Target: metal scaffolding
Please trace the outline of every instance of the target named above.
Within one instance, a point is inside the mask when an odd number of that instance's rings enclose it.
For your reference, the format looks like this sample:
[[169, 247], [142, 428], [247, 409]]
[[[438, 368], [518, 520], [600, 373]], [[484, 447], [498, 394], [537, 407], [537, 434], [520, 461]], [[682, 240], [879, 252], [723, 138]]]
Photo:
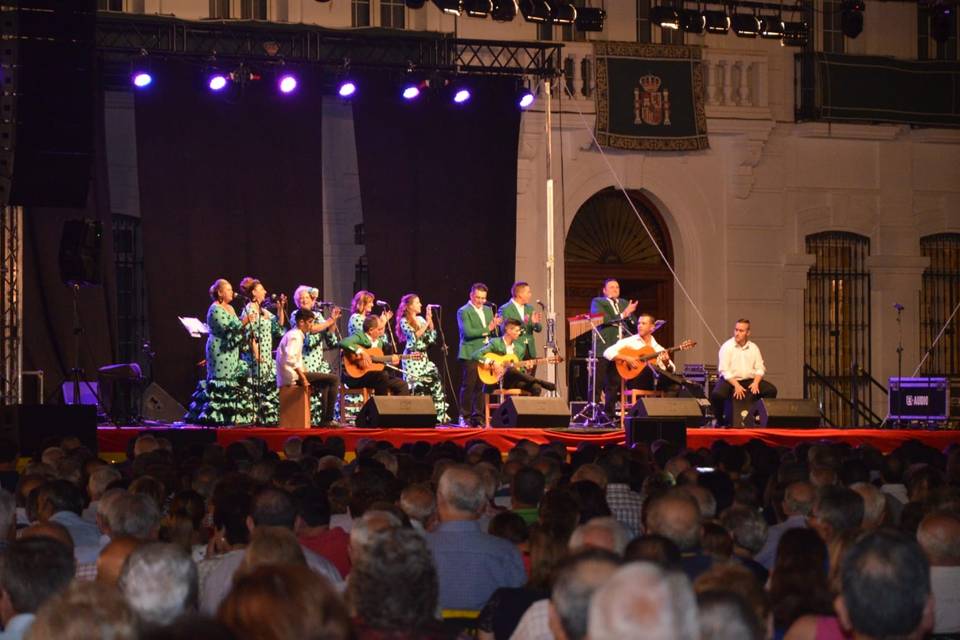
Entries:
[[23, 208], [19, 206], [0, 207], [0, 335], [0, 361], [2, 361], [2, 373], [0, 373], [0, 406], [15, 405], [21, 403], [22, 355], [22, 255], [23, 241], [22, 232]]

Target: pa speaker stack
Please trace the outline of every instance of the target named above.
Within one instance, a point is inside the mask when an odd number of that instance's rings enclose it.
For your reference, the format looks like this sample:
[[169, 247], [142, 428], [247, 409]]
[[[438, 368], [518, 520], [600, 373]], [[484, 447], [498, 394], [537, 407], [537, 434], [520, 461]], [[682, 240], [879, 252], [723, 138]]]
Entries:
[[570, 410], [564, 399], [552, 397], [539, 397], [509, 396], [501, 405], [491, 418], [492, 426], [502, 428], [567, 428], [570, 423]]
[[700, 402], [694, 398], [670, 398], [640, 397], [632, 408], [625, 423], [627, 446], [640, 442], [650, 443], [662, 439], [682, 447], [686, 447], [686, 427], [691, 426], [703, 426], [704, 418]]
[[92, 164], [95, 92], [94, 69], [96, 0], [0, 0], [0, 27], [4, 36], [0, 59], [0, 205], [85, 207]]
[[374, 395], [362, 406], [356, 418], [356, 427], [379, 428], [430, 428], [436, 425], [436, 412], [431, 396], [380, 396]]
[[0, 408], [0, 434], [18, 443], [21, 456], [40, 456], [42, 449], [52, 439], [73, 436], [77, 437], [81, 443], [92, 451], [97, 452], [97, 410], [95, 405], [77, 404], [73, 405], [11, 405]]

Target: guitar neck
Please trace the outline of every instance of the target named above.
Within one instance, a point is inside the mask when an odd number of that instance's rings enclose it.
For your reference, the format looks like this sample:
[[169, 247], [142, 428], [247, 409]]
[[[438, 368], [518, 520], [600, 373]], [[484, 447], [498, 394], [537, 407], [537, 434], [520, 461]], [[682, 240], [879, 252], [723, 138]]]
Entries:
[[551, 363], [554, 359], [554, 357], [540, 357], [542, 358], [537, 358], [526, 360], [519, 362], [516, 366], [526, 367], [529, 366], [542, 364], [547, 363]]

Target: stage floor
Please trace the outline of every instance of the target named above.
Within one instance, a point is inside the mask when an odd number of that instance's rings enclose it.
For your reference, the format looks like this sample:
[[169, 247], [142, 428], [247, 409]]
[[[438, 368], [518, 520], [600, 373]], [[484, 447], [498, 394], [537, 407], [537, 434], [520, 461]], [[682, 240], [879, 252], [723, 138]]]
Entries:
[[[572, 449], [582, 442], [592, 442], [600, 445], [625, 444], [625, 433], [620, 430], [587, 430], [520, 428], [511, 429], [493, 428], [489, 429], [448, 427], [375, 429], [362, 428], [316, 429], [247, 428], [159, 427], [152, 426], [122, 427], [105, 426], [98, 428], [98, 442], [100, 453], [115, 458], [123, 457], [129, 441], [144, 431], [167, 437], [177, 444], [216, 442], [224, 446], [249, 437], [264, 438], [271, 450], [281, 451], [284, 440], [292, 436], [343, 437], [348, 451], [353, 451], [358, 440], [363, 438], [388, 441], [397, 446], [418, 441], [437, 442], [452, 441], [462, 446], [472, 440], [484, 440], [505, 453], [523, 438], [537, 443], [562, 442]], [[960, 430], [796, 429], [740, 429], [688, 428], [686, 445], [690, 448], [708, 447], [718, 439], [733, 444], [742, 444], [752, 439], [758, 439], [772, 446], [792, 447], [799, 443], [823, 440], [841, 441], [854, 445], [869, 444], [886, 453], [895, 449], [906, 441], [918, 440], [941, 451], [952, 443], [960, 444]]]

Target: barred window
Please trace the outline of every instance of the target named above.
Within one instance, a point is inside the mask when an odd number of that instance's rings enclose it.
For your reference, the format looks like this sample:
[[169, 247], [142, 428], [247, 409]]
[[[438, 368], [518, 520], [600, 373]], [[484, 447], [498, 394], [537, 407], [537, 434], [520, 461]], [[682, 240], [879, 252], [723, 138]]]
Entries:
[[401, 29], [405, 28], [405, 4], [404, 0], [380, 0], [380, 26], [387, 28]]
[[960, 301], [960, 234], [945, 233], [925, 237], [920, 240], [921, 255], [930, 257], [930, 265], [923, 272], [920, 295], [920, 350], [921, 356], [929, 350], [942, 330], [943, 334], [931, 351], [923, 365], [922, 372], [926, 375], [957, 375], [960, 370], [960, 336], [956, 330], [957, 324], [956, 318], [947, 325], [948, 320]]
[[241, 0], [241, 19], [268, 20], [268, 0]]
[[870, 276], [865, 263], [870, 251], [869, 238], [845, 232], [825, 232], [806, 236], [806, 252], [816, 256], [816, 263], [808, 273], [804, 312], [807, 395], [818, 399], [828, 420], [836, 426], [854, 426], [866, 421], [860, 410], [855, 410], [851, 403], [857, 404], [858, 393], [866, 409], [870, 406], [870, 385], [868, 380], [858, 381], [861, 372], [869, 373], [871, 361], [870, 338]]
[[841, 22], [842, 20], [842, 0], [823, 0], [822, 21], [822, 51], [828, 53], [843, 53], [845, 49], [845, 45]]
[[920, 4], [917, 9], [917, 25], [918, 47], [917, 56], [919, 60], [958, 60], [958, 44], [957, 35], [960, 28], [960, 17], [957, 11], [952, 11], [944, 23], [948, 30], [946, 41], [938, 42], [933, 36], [934, 27], [933, 22], [934, 18], [930, 7]]
[[211, 19], [228, 19], [231, 17], [230, 8], [230, 0], [210, 0], [209, 5]]
[[98, 0], [97, 6], [98, 10], [111, 11], [115, 11], [119, 12], [123, 11], [123, 0]]
[[352, 21], [351, 23], [353, 27], [366, 27], [371, 26], [371, 0], [352, 0]]

